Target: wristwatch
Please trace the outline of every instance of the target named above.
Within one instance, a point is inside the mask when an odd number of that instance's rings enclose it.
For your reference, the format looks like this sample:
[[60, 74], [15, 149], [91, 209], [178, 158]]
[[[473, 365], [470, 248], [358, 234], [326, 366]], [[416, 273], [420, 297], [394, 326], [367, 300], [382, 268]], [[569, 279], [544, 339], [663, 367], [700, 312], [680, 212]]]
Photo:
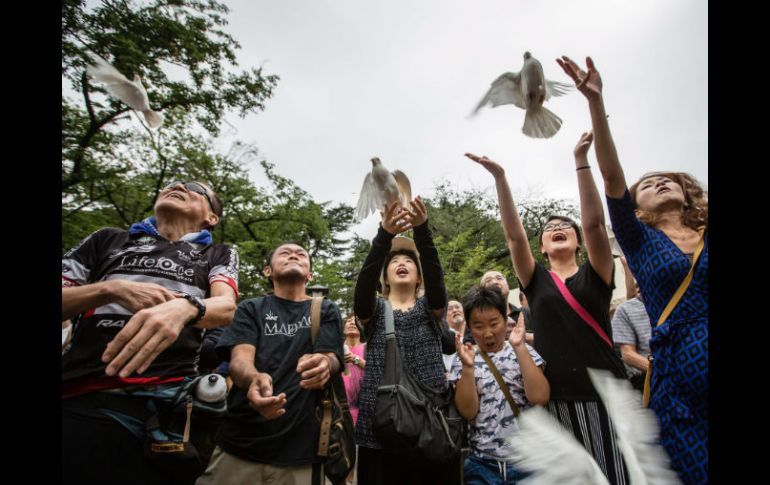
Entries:
[[184, 293], [182, 293], [178, 296], [187, 300], [195, 306], [198, 310], [197, 316], [192, 319], [185, 324], [185, 328], [196, 324], [205, 316], [206, 310], [206, 305], [204, 301], [199, 297]]

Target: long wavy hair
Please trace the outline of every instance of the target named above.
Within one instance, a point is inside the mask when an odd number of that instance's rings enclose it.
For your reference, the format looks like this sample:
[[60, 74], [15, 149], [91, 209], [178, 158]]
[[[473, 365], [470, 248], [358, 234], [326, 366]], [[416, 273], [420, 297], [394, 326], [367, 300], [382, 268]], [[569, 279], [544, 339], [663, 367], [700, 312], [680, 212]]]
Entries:
[[[680, 172], [651, 172], [644, 175], [628, 189], [635, 206], [636, 202], [637, 189], [641, 182], [651, 177], [660, 176], [668, 177], [681, 187], [685, 196], [685, 203], [683, 209], [683, 221], [685, 225], [697, 231], [702, 226], [708, 227], [708, 197], [707, 192], [695, 178], [688, 173]], [[659, 215], [654, 212], [639, 210], [637, 207], [637, 218], [646, 224], [655, 227], [659, 221]]]

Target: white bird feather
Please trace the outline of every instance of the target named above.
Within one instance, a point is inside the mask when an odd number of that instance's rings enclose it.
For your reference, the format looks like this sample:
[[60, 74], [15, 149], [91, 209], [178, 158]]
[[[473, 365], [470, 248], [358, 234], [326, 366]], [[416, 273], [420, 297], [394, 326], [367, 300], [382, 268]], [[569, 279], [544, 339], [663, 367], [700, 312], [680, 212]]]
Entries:
[[604, 405], [615, 429], [618, 446], [623, 456], [629, 475], [629, 484], [634, 485], [647, 485], [680, 484], [678, 476], [670, 467], [670, 461], [666, 452], [659, 443], [659, 430], [656, 416], [652, 410], [642, 407], [642, 395], [632, 387], [628, 380], [615, 378], [609, 371], [588, 368], [588, 374]]
[[163, 122], [163, 115], [150, 108], [148, 95], [139, 75], [134, 75], [134, 81], [130, 81], [121, 73], [105, 60], [91, 51], [88, 54], [93, 63], [87, 66], [86, 72], [92, 78], [104, 84], [105, 88], [110, 95], [118, 99], [133, 109], [142, 113], [150, 128], [159, 128]]
[[373, 168], [366, 176], [359, 197], [355, 212], [356, 221], [361, 221], [387, 204], [392, 204], [397, 199], [402, 207], [408, 207], [411, 200], [411, 187], [408, 178], [402, 171], [398, 170], [391, 172], [383, 166], [379, 158], [375, 157], [371, 159]]
[[484, 106], [488, 104], [492, 107], [508, 104], [512, 104], [526, 111], [525, 120], [522, 131], [525, 135], [536, 138], [549, 138], [556, 134], [561, 126], [562, 120], [549, 110], [543, 107], [543, 102], [554, 96], [560, 96], [572, 89], [571, 85], [545, 79], [542, 66], [529, 52], [525, 52], [523, 65], [521, 71], [504, 73], [497, 78], [472, 113], [473, 116]]
[[568, 431], [542, 407], [535, 406], [522, 412], [518, 418], [519, 430], [513, 437], [511, 443], [515, 453], [511, 458], [515, 463], [514, 467], [533, 473], [521, 481], [522, 485], [610, 485], [605, 476], [593, 458], [569, 431]]

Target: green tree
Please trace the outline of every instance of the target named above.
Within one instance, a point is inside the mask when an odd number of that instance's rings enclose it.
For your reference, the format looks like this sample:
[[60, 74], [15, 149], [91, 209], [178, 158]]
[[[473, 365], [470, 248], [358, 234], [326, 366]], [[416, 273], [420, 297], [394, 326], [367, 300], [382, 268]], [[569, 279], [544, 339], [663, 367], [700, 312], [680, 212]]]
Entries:
[[[278, 79], [276, 75], [264, 75], [260, 67], [232, 73], [231, 66], [237, 66], [235, 51], [241, 46], [226, 31], [228, 7], [213, 0], [157, 0], [146, 2], [126, 0], [104, 0], [92, 8], [87, 8], [85, 0], [62, 0], [62, 77], [75, 93], [80, 93], [80, 99], [62, 95], [62, 186], [65, 196], [77, 190], [79, 198], [92, 191], [78, 186], [108, 177], [131, 166], [131, 161], [119, 165], [117, 154], [122, 148], [121, 143], [126, 135], [118, 122], [126, 118], [131, 109], [111, 97], [98, 102], [92, 94], [105, 91], [99, 85], [91, 83], [84, 71], [90, 62], [86, 51], [93, 51], [110, 62], [129, 79], [138, 74], [147, 88], [151, 106], [163, 112], [169, 123], [189, 123], [193, 119], [212, 135], [218, 134], [221, 119], [227, 111], [236, 110], [242, 116], [263, 109]], [[90, 193], [95, 197], [105, 196], [100, 193]], [[173, 79], [166, 73], [174, 71]]]
[[[490, 270], [498, 270], [507, 277], [511, 288], [519, 287], [518, 277], [514, 274], [508, 248], [502, 228], [496, 196], [477, 189], [458, 191], [448, 183], [439, 183], [435, 189], [435, 196], [425, 200], [429, 215], [429, 220], [444, 271], [448, 294], [451, 299], [460, 299], [471, 286], [478, 284], [483, 273]], [[556, 213], [576, 218], [579, 214], [577, 206], [567, 200], [525, 198], [521, 200], [515, 200], [522, 222], [528, 235], [533, 255], [538, 262], [545, 262], [539, 250], [539, 235], [548, 215]]]
[[[66, 251], [89, 233], [106, 226], [125, 228], [151, 214], [160, 189], [173, 180], [200, 180], [209, 183], [223, 201], [223, 216], [213, 232], [216, 241], [234, 245], [239, 252], [241, 266], [239, 286], [241, 297], [253, 297], [270, 291], [268, 282], [261, 274], [268, 254], [276, 245], [287, 240], [294, 240], [306, 247], [313, 257], [318, 281], [331, 289], [333, 299], [343, 298], [352, 302], [350, 279], [354, 277], [348, 263], [342, 259], [349, 249], [345, 234], [352, 222], [353, 208], [344, 204], [319, 203], [289, 179], [277, 173], [273, 164], [259, 158], [258, 150], [251, 145], [236, 142], [224, 156], [215, 153], [211, 140], [193, 135], [176, 125], [176, 130], [166, 130], [161, 145], [145, 143], [147, 138], [138, 133], [126, 138], [116, 166], [121, 165], [121, 160], [136, 160], [128, 170], [115, 170], [107, 177], [90, 180], [82, 186], [105, 196], [86, 204], [74, 196], [63, 199], [62, 208], [62, 251]], [[258, 187], [249, 179], [248, 168], [259, 163], [269, 182], [265, 187]]]

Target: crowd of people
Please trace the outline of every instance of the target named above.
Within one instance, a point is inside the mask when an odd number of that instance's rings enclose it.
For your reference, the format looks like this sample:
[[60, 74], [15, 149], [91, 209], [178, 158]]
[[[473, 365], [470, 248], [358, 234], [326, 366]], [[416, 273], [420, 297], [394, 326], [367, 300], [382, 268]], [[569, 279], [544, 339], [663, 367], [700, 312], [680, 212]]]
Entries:
[[[354, 303], [344, 321], [336, 303], [323, 300], [319, 334], [311, 339], [311, 300], [305, 289], [313, 274], [313, 261], [306, 247], [291, 241], [278, 244], [268, 256], [262, 272], [273, 290], [268, 295], [237, 302], [239, 262], [235, 248], [213, 242], [211, 231], [222, 216], [222, 201], [205, 182], [173, 181], [159, 193], [152, 216], [125, 229], [103, 229], [93, 233], [62, 257], [62, 321], [71, 320], [62, 356], [62, 459], [64, 483], [324, 484], [323, 467], [317, 451], [320, 429], [315, 405], [331, 377], [341, 373], [355, 427], [358, 462], [346, 481], [361, 484], [514, 484], [530, 475], [512, 462], [520, 410], [541, 405], [587, 449], [611, 485], [631, 483], [611, 420], [588, 375], [589, 368], [606, 370], [619, 379], [629, 379], [658, 418], [661, 443], [682, 483], [700, 484], [708, 482], [708, 205], [705, 189], [690, 175], [676, 171], [646, 174], [628, 188], [610, 130], [602, 96], [602, 78], [589, 57], [584, 69], [565, 56], [557, 61], [587, 100], [592, 125], [572, 151], [580, 206], [580, 224], [561, 213], [545, 219], [537, 248], [531, 247], [501, 164], [485, 156], [465, 155], [493, 177], [512, 268], [520, 284], [519, 308], [509, 302], [510, 285], [501, 272], [479, 267], [480, 283], [449, 300], [439, 254], [433, 241], [427, 206], [418, 195], [406, 205], [396, 202], [382, 207], [381, 222], [355, 284]], [[390, 311], [403, 367], [422, 385], [437, 391], [453, 390], [456, 408], [467, 423], [465, 452], [440, 461], [384, 445], [374, 431], [379, 386], [386, 366], [386, 322]], [[194, 460], [168, 463], [147, 452], [173, 442], [188, 443], [190, 417], [202, 419], [217, 406], [196, 408], [185, 397], [201, 374], [227, 374], [227, 410], [210, 437], [217, 445]], [[622, 250], [628, 279], [636, 282], [633, 294], [610, 315], [615, 263], [610, 247], [602, 199], [587, 158], [593, 144], [612, 228]], [[547, 264], [537, 263], [532, 251], [541, 252]], [[165, 441], [155, 432], [168, 427]]]

